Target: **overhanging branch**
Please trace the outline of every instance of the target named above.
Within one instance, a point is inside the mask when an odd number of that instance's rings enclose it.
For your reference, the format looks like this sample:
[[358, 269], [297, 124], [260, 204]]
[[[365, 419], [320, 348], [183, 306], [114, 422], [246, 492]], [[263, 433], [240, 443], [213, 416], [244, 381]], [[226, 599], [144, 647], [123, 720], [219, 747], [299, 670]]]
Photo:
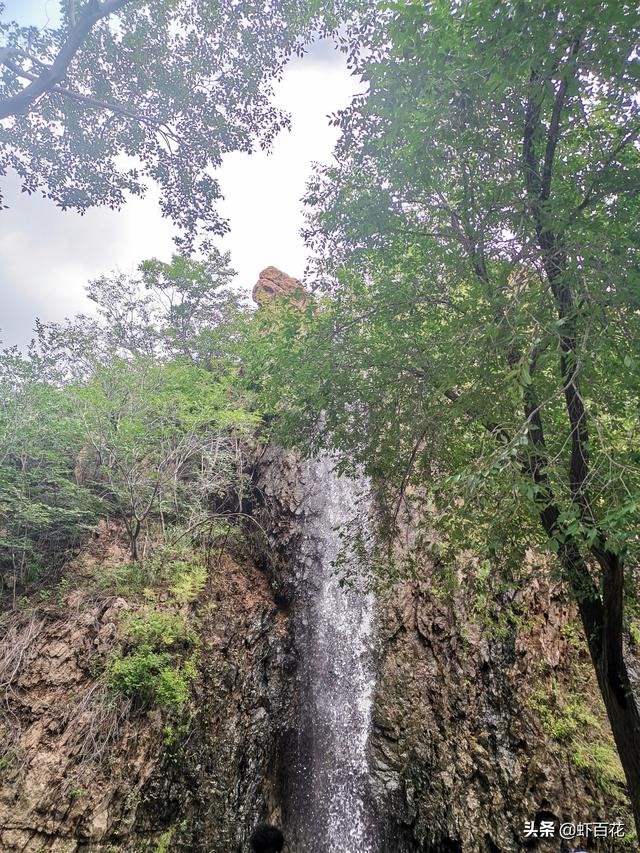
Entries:
[[0, 104], [0, 120], [13, 115], [28, 113], [39, 97], [55, 88], [64, 78], [71, 62], [96, 23], [124, 7], [132, 0], [91, 0], [70, 30], [53, 63], [41, 71], [22, 91], [2, 100]]

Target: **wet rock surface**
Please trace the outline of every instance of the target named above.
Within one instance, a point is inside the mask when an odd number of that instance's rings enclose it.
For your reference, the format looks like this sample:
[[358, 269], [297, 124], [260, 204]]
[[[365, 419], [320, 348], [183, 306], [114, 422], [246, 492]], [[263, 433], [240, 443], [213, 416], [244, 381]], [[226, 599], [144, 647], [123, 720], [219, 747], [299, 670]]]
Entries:
[[[424, 582], [406, 585], [381, 599], [378, 612], [379, 668], [371, 759], [378, 803], [386, 830], [385, 851], [460, 851], [464, 853], [492, 853], [498, 851], [581, 849], [579, 843], [561, 842], [558, 836], [560, 823], [624, 820], [628, 830], [633, 827], [623, 787], [617, 779], [599, 779], [598, 767], [580, 767], [580, 750], [596, 743], [616, 761], [604, 710], [580, 635], [574, 608], [568, 604], [561, 588], [545, 579], [532, 583], [517, 603], [528, 620], [509, 627], [504, 636], [492, 638], [470, 617], [472, 603], [462, 595], [447, 603], [436, 596], [427, 576]], [[553, 841], [524, 837], [525, 821], [553, 820], [556, 829]], [[573, 721], [549, 699], [552, 687], [558, 695], [573, 696]], [[589, 839], [587, 850], [621, 849], [610, 839]]]
[[[294, 798], [291, 760], [299, 731], [296, 687], [305, 650], [296, 645], [295, 612], [309, 580], [309, 566], [298, 556], [304, 552], [306, 483], [296, 457], [267, 446], [254, 451], [256, 507], [243, 552], [216, 565], [198, 602], [199, 652], [192, 717], [169, 721], [157, 711], [125, 715], [114, 728], [107, 761], [91, 753], [92, 696], [99, 698], [98, 664], [115, 644], [119, 615], [131, 604], [117, 596], [67, 592], [62, 607], [49, 602], [14, 620], [3, 641], [13, 650], [10, 684], [2, 696], [4, 742], [12, 741], [0, 768], [0, 851], [100, 851], [179, 851], [244, 853], [249, 830], [258, 818], [287, 823], [286, 807]], [[625, 819], [629, 811], [612, 756], [608, 729], [575, 615], [561, 588], [540, 573], [525, 590], [492, 602], [498, 613], [515, 608], [521, 617], [488, 630], [476, 601], [464, 587], [451, 598], [436, 594], [432, 568], [426, 564], [420, 581], [406, 584], [380, 596], [376, 608], [377, 676], [369, 757], [375, 806], [383, 834], [379, 849], [352, 853], [484, 853], [562, 849], [559, 841], [526, 845], [522, 831], [526, 820], [588, 821]], [[622, 849], [607, 839], [588, 843], [589, 852]]]
[[164, 821], [170, 850], [214, 853], [244, 852], [250, 831], [259, 819], [280, 821], [279, 756], [290, 725], [291, 707], [290, 682], [293, 665], [286, 612], [276, 604], [267, 578], [252, 563], [226, 560], [212, 576], [203, 607], [200, 674], [195, 687], [195, 713], [175, 747], [165, 748], [161, 762], [143, 790], [135, 829], [143, 834]]

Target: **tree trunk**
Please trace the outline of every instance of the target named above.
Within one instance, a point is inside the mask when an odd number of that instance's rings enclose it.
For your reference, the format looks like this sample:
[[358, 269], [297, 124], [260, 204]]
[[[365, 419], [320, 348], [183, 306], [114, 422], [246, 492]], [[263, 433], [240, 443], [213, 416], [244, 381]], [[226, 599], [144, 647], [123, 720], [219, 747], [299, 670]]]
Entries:
[[[576, 543], [568, 540], [561, 550], [560, 557], [580, 613], [593, 665], [627, 783], [637, 833], [640, 838], [640, 713], [631, 686], [623, 653], [623, 567], [620, 558], [606, 548], [605, 536], [591, 550], [601, 569], [600, 590], [596, 585]], [[525, 168], [525, 183], [544, 267], [562, 325], [559, 337], [560, 351], [560, 375], [563, 385], [571, 446], [568, 483], [573, 503], [581, 519], [594, 517], [586, 491], [589, 471], [588, 416], [579, 387], [579, 360], [577, 356], [577, 324], [574, 295], [567, 277], [567, 260], [562, 240], [545, 221], [544, 204], [550, 198], [553, 160], [559, 136], [560, 118], [569, 81], [564, 77], [557, 91], [547, 134], [547, 142], [542, 170], [535, 151], [534, 136], [540, 125], [541, 98], [534, 92], [528, 101], [523, 141]], [[559, 520], [560, 514], [546, 475], [546, 448], [539, 406], [525, 399], [526, 413], [534, 428], [530, 436], [534, 451], [530, 464], [532, 478], [541, 489], [538, 499], [542, 507], [540, 515], [543, 527], [551, 540], [561, 531]], [[532, 90], [539, 86], [540, 76], [534, 71], [531, 76]], [[578, 38], [572, 45], [571, 54], [577, 54], [580, 42]]]
[[137, 562], [139, 557], [138, 552], [137, 544], [138, 538], [141, 528], [141, 523], [137, 518], [134, 523], [131, 527], [130, 534], [130, 538], [131, 556], [133, 561]]
[[615, 669], [609, 666], [606, 651], [606, 643], [602, 642], [602, 624], [598, 624], [598, 608], [593, 601], [585, 600], [579, 602], [579, 609], [587, 640], [591, 657], [617, 749], [626, 778], [638, 836], [640, 838], [640, 714], [632, 689], [625, 661], [622, 657]]

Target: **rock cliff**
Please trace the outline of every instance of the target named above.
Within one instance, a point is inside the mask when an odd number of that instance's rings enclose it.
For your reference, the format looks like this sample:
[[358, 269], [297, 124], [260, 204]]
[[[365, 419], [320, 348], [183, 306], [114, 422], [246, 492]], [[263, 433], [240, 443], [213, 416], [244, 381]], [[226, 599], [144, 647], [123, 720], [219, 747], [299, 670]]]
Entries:
[[[559, 851], [561, 841], [528, 840], [524, 837], [525, 821], [554, 821], [557, 834], [560, 823], [622, 821], [632, 836], [632, 823], [623, 777], [576, 614], [561, 586], [551, 581], [542, 565], [523, 592], [513, 592], [479, 604], [476, 592], [464, 584], [464, 566], [458, 592], [443, 597], [434, 581], [434, 566], [425, 562], [420, 581], [403, 584], [380, 596], [377, 605], [377, 681], [370, 760], [384, 853], [497, 853], [531, 849]], [[263, 503], [262, 520], [272, 539], [260, 561], [291, 608], [305, 598], [304, 573], [292, 557], [305, 533], [301, 510], [305, 485], [294, 456], [267, 449], [256, 468]], [[626, 840], [590, 840], [588, 850], [635, 849], [632, 837]], [[495, 620], [484, 619], [490, 608]], [[469, 576], [475, 570], [470, 559]], [[297, 741], [293, 731], [288, 742]]]
[[[623, 778], [585, 647], [579, 637], [576, 615], [559, 588], [545, 579], [533, 584], [518, 600], [527, 619], [510, 624], [500, 636], [491, 636], [476, 623], [468, 598], [445, 602], [433, 594], [427, 571], [425, 581], [405, 586], [384, 598], [379, 609], [380, 660], [372, 755], [373, 773], [387, 830], [386, 851], [412, 851], [417, 849], [482, 853], [525, 850], [525, 821], [553, 820], [557, 834], [560, 823], [622, 820], [629, 830], [633, 825], [624, 791]], [[616, 849], [610, 839], [589, 844], [588, 850]], [[553, 842], [535, 844], [535, 849], [562, 850], [557, 835]], [[505, 610], [515, 602], [503, 601]]]
[[[120, 566], [116, 530], [103, 528], [84, 553], [71, 565], [53, 597], [22, 613], [6, 614], [0, 658], [3, 689], [1, 716], [3, 747], [0, 762], [0, 850], [5, 851], [152, 851], [177, 850], [222, 853], [242, 850], [249, 830], [259, 816], [278, 817], [279, 796], [274, 785], [280, 731], [289, 712], [288, 680], [292, 661], [286, 614], [278, 607], [266, 578], [249, 558], [217, 561], [196, 601], [188, 605], [199, 635], [198, 662], [188, 713], [175, 716], [157, 709], [145, 711], [109, 696], [104, 684], [104, 662], [116, 646], [124, 614], [139, 612], [144, 605], [134, 596], [95, 590], [90, 575], [105, 564]], [[168, 613], [171, 606], [167, 592], [158, 592], [157, 613]]]
[[[114, 529], [103, 529], [86, 554], [69, 566], [63, 583], [41, 600], [3, 618], [2, 681], [3, 756], [0, 760], [0, 850], [9, 851], [158, 851], [243, 852], [251, 825], [260, 817], [287, 822], [293, 798], [290, 762], [300, 735], [296, 710], [296, 675], [305, 652], [292, 628], [295, 609], [305, 597], [305, 568], [295, 559], [306, 531], [302, 505], [307, 485], [296, 458], [271, 447], [254, 453], [255, 486], [254, 519], [233, 555], [214, 560], [206, 584], [189, 603], [173, 604], [162, 589], [155, 595], [159, 606], [189, 611], [198, 631], [198, 661], [189, 714], [175, 720], [162, 711], [104, 704], [101, 663], [117, 643], [123, 613], [144, 607], [148, 591], [139, 599], [87, 586], [87, 572], [113, 560]], [[486, 625], [476, 596], [462, 583], [453, 596], [438, 595], [431, 565], [425, 564], [421, 578], [380, 595], [377, 606], [377, 680], [370, 757], [375, 804], [383, 834], [382, 853], [489, 853], [527, 850], [523, 832], [525, 820], [588, 821], [630, 819], [621, 775], [574, 612], [561, 589], [541, 571], [524, 592], [495, 598], [489, 606], [505, 619]], [[621, 845], [609, 839], [590, 844], [589, 850], [616, 850]], [[560, 850], [559, 840], [535, 844], [531, 849]]]

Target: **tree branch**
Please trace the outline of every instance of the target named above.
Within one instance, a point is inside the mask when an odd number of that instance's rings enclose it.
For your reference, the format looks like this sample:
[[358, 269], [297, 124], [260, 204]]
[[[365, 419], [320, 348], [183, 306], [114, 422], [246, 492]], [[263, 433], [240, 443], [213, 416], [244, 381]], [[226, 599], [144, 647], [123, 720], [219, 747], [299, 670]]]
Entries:
[[45, 69], [20, 92], [5, 99], [0, 104], [0, 119], [29, 112], [39, 97], [52, 89], [62, 81], [73, 59], [96, 23], [122, 8], [132, 0], [91, 0], [73, 27], [72, 26], [53, 63]]
[[[569, 77], [565, 76], [561, 81], [555, 98], [550, 121], [541, 180], [540, 197], [541, 202], [548, 199], [550, 193], [552, 168], [559, 136], [560, 119], [569, 82]], [[573, 41], [570, 51], [569, 60], [576, 56], [580, 46], [580, 39], [578, 38]]]
[[624, 135], [620, 141], [611, 152], [604, 164], [599, 168], [598, 173], [594, 178], [584, 197], [572, 215], [569, 221], [573, 221], [577, 215], [587, 208], [595, 196], [596, 189], [601, 182], [603, 174], [612, 166], [616, 158], [624, 149], [628, 145], [636, 141], [640, 135], [640, 124]]
[[[539, 129], [540, 113], [541, 107], [539, 98], [534, 97], [534, 91], [530, 92], [526, 107], [522, 150], [525, 169], [525, 187], [532, 205], [537, 205], [541, 183], [534, 143], [536, 133]], [[539, 74], [533, 69], [530, 75], [529, 84], [532, 90], [534, 86], [540, 87], [541, 80]]]
[[179, 143], [178, 139], [165, 124], [164, 128], [157, 122], [141, 113], [136, 112], [118, 104], [101, 100], [94, 97], [78, 93], [58, 85], [52, 87], [52, 91], [63, 96], [93, 108], [110, 111], [117, 114], [122, 115], [147, 126], [161, 134], [167, 143], [169, 139]]

